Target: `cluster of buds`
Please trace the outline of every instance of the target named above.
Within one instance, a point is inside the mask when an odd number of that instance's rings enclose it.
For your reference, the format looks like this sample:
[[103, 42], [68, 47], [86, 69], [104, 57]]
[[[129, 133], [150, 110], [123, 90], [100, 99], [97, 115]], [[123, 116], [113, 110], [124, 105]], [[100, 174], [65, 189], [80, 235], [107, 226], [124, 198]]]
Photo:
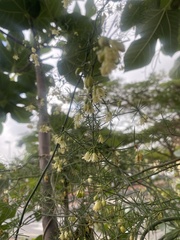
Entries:
[[98, 41], [98, 42], [100, 49], [97, 53], [98, 60], [101, 64], [101, 66], [100, 71], [102, 76], [106, 76], [112, 72], [116, 67], [116, 66], [119, 62], [120, 54], [119, 52], [124, 52], [125, 50], [125, 48], [122, 42], [118, 42], [117, 40], [113, 40], [106, 37], [100, 37]]
[[26, 111], [31, 112], [37, 108], [33, 105], [31, 104], [25, 107], [25, 109]]
[[41, 125], [39, 128], [39, 132], [46, 133], [50, 132], [51, 131], [51, 127], [47, 125]]
[[36, 50], [37, 49], [33, 48], [31, 49], [32, 53], [30, 56], [30, 60], [34, 63], [35, 66], [40, 66], [38, 54], [37, 55]]

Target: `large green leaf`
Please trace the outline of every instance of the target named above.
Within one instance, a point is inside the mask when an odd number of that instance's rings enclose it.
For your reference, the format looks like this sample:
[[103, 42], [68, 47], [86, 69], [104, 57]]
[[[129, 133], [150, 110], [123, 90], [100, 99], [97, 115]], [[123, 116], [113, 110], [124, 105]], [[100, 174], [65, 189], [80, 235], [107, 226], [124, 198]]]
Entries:
[[[59, 20], [59, 24], [66, 33], [67, 41], [66, 45], [64, 46], [64, 50], [65, 54], [63, 55], [61, 59], [58, 63], [58, 68], [60, 75], [65, 77], [68, 82], [74, 85], [76, 85], [80, 77], [76, 75], [78, 68], [85, 76], [91, 69], [91, 64], [95, 62], [96, 56], [95, 52], [93, 50], [94, 44], [98, 37], [99, 32], [95, 21], [91, 20], [88, 16], [83, 16], [75, 12], [76, 13], [62, 15]], [[83, 86], [83, 82], [84, 81], [80, 80], [79, 88]]]
[[50, 23], [55, 22], [56, 22], [58, 18], [62, 15], [63, 10], [64, 10], [62, 1], [58, 0], [43, 0], [45, 1], [40, 1], [41, 5], [41, 11], [37, 18], [34, 20], [34, 24], [37, 30], [42, 31], [42, 29], [46, 29], [46, 30], [50, 27]]
[[179, 31], [180, 15], [180, 11], [166, 10], [164, 13], [158, 28], [159, 32], [159, 36], [158, 36], [163, 46], [162, 51], [163, 49], [163, 53], [169, 55], [173, 55], [178, 49], [178, 37]]
[[62, 76], [64, 76], [67, 82], [73, 85], [77, 85], [78, 81], [79, 82], [78, 87], [82, 88], [83, 86], [83, 82], [75, 73], [76, 69], [78, 66], [72, 62], [71, 63], [71, 59], [64, 58], [60, 61], [59, 61], [57, 66], [58, 68], [59, 74]]
[[8, 72], [12, 72], [11, 71], [12, 64], [14, 60], [13, 59], [12, 52], [8, 51], [6, 47], [5, 47], [1, 41], [0, 42], [0, 71]]
[[95, 6], [94, 0], [88, 0], [87, 2], [86, 0], [85, 8], [86, 12], [86, 16], [91, 17], [95, 14], [97, 9], [96, 8], [96, 4]]
[[20, 31], [18, 30], [23, 30], [31, 28], [33, 24], [38, 30], [42, 31], [42, 28], [48, 29], [46, 28], [50, 26], [50, 23], [55, 21], [61, 14], [63, 10], [63, 6], [62, 1], [58, 0], [46, 0], [42, 1], [38, 0], [5, 0], [1, 0], [0, 3], [0, 26], [6, 29]]
[[121, 18], [121, 29], [122, 31], [126, 31], [130, 29], [132, 27], [143, 23], [144, 19], [144, 12], [146, 8], [145, 2], [144, 1], [134, 0], [128, 0], [126, 4], [123, 12]]
[[1, 201], [0, 202], [0, 225], [5, 222], [5, 220], [12, 218], [15, 216], [16, 210], [15, 206], [11, 205], [8, 204], [8, 203]]
[[[0, 76], [0, 112], [2, 116], [8, 113], [11, 113], [12, 118], [20, 122], [27, 122], [29, 119], [30, 113], [25, 110], [24, 104], [30, 104], [29, 99], [25, 99], [20, 96], [20, 94], [24, 92], [21, 88], [22, 86], [17, 82], [11, 81], [9, 78], [9, 76], [1, 73]], [[1, 120], [2, 121], [4, 121], [3, 117]]]
[[1, 0], [0, 3], [0, 26], [6, 29], [16, 30], [18, 31], [24, 29], [28, 29], [29, 27], [29, 22], [27, 17], [27, 13], [26, 9], [25, 2], [24, 0]]
[[[142, 27], [140, 34], [141, 38], [132, 42], [130, 46], [125, 54], [124, 60], [125, 64], [125, 69], [126, 71], [138, 68], [143, 67], [150, 63], [155, 53], [156, 40], [160, 38], [164, 50], [167, 54], [172, 55], [177, 50], [178, 46], [178, 13], [173, 15], [172, 11], [168, 10], [167, 11], [163, 9], [164, 10], [152, 10], [146, 11], [146, 18]], [[175, 24], [177, 26], [172, 26]]]
[[25, 6], [27, 11], [30, 16], [31, 17], [33, 18], [37, 18], [39, 16], [41, 8], [40, 1], [41, 0], [26, 0], [25, 2]]
[[31, 114], [27, 111], [26, 111], [25, 107], [23, 107], [13, 106], [11, 109], [11, 117], [16, 121], [21, 122], [19, 123], [24, 123], [28, 122], [30, 115]]
[[144, 36], [144, 37], [132, 42], [125, 54], [124, 59], [125, 67], [125, 71], [127, 71], [143, 67], [149, 64], [151, 61], [155, 53], [156, 39]]

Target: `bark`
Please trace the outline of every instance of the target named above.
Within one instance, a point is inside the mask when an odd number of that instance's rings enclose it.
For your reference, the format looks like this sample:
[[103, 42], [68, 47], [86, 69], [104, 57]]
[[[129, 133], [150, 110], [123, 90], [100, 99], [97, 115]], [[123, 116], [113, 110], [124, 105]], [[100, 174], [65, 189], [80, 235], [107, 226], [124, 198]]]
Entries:
[[[42, 203], [41, 201], [42, 211], [43, 236], [43, 240], [53, 240], [58, 239], [58, 227], [57, 220], [55, 216], [55, 205], [53, 199], [53, 189], [51, 183], [51, 166], [50, 168], [44, 177], [41, 183]], [[47, 93], [44, 73], [43, 73], [41, 65], [39, 66], [35, 66], [36, 75], [37, 89], [38, 100], [39, 116], [39, 128], [44, 125], [48, 126], [49, 124], [47, 109]], [[39, 131], [38, 135], [39, 143], [39, 163], [40, 171], [42, 172], [45, 168], [50, 158], [50, 134], [49, 132], [45, 132]]]

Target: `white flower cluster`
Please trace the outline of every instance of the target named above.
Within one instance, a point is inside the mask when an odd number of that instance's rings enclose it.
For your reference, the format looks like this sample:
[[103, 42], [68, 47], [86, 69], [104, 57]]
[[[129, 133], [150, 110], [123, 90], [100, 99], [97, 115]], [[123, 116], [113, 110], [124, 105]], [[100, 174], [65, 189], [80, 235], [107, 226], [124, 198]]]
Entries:
[[60, 232], [59, 240], [68, 240], [72, 238], [72, 233], [71, 232], [66, 230], [60, 229], [61, 234]]
[[102, 98], [105, 97], [105, 91], [103, 87], [99, 86], [93, 86], [92, 93], [92, 99], [93, 103], [99, 103]]
[[57, 172], [62, 172], [63, 168], [67, 163], [66, 159], [65, 158], [61, 159], [59, 158], [55, 158], [55, 161], [52, 165], [53, 168], [56, 169]]
[[60, 136], [56, 135], [53, 137], [54, 139], [55, 144], [59, 144], [60, 152], [60, 153], [64, 154], [68, 149], [67, 145], [63, 137], [64, 136]]
[[39, 132], [46, 133], [50, 132], [51, 131], [51, 127], [47, 125], [41, 125], [39, 128]]
[[13, 59], [17, 61], [18, 59], [19, 61], [19, 56], [16, 54], [14, 54], [13, 57]]
[[83, 157], [81, 158], [88, 162], [97, 162], [98, 160], [98, 156], [95, 152], [91, 153], [92, 152], [87, 151]]
[[100, 49], [97, 53], [98, 60], [101, 64], [101, 69], [100, 67], [101, 74], [102, 76], [106, 76], [112, 72], [112, 70], [114, 70], [119, 61], [120, 55], [119, 51], [120, 52], [124, 52], [125, 50], [125, 48], [122, 42], [118, 42], [117, 40], [113, 40], [106, 37], [100, 37], [98, 41], [98, 42]]
[[31, 104], [25, 107], [26, 111], [31, 112], [37, 108], [33, 105]]

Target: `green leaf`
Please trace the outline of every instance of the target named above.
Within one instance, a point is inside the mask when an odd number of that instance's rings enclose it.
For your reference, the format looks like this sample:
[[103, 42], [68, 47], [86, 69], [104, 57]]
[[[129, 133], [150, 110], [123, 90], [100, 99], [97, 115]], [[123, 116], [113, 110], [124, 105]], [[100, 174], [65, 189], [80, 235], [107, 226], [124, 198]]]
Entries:
[[76, 65], [74, 64], [69, 60], [65, 58], [63, 60], [59, 61], [57, 66], [58, 68], [59, 74], [62, 76], [64, 76], [67, 82], [75, 86], [76, 86], [79, 81], [78, 87], [80, 88], [83, 88], [83, 83], [82, 79], [79, 79], [79, 75], [78, 77], [75, 73], [76, 69]]
[[146, 8], [145, 3], [144, 1], [130, 0], [128, 0], [123, 11], [121, 18], [121, 26], [120, 26], [122, 31], [126, 31], [133, 27], [134, 26], [139, 25], [137, 24], [142, 24], [144, 20], [144, 12]]
[[60, 75], [64, 76], [69, 83], [76, 85], [79, 80], [80, 82], [79, 87], [81, 88], [83, 87], [83, 83], [82, 79], [79, 79], [79, 76], [76, 76], [76, 69], [82, 69], [84, 76], [87, 72], [89, 67], [89, 62], [94, 62], [94, 57], [97, 55], [93, 52], [94, 42], [97, 41], [98, 31], [95, 25], [96, 23], [87, 16], [83, 16], [77, 13], [70, 14], [63, 14], [59, 20], [59, 23], [62, 29], [67, 32], [66, 38], [67, 36], [67, 43], [64, 47], [65, 54], [63, 55], [61, 60], [58, 63], [58, 68]]
[[163, 53], [171, 56], [172, 55], [178, 50], [178, 39], [179, 31], [180, 15], [180, 11], [166, 10], [168, 11], [165, 11], [161, 20], [161, 22], [159, 25], [159, 38], [163, 46], [162, 51], [163, 49]]
[[27, 29], [29, 28], [29, 23], [27, 15], [27, 13], [24, 0], [13, 0], [15, 1], [9, 0], [1, 0], [0, 3], [0, 19], [1, 27], [5, 28], [6, 29], [14, 30], [16, 29], [17, 31]]
[[[26, 72], [24, 70], [18, 77], [18, 86], [19, 84], [18, 88], [20, 92], [29, 93], [30, 91], [33, 96], [36, 92], [35, 79], [35, 73], [33, 68], [31, 67], [33, 66], [28, 66], [28, 69], [27, 69], [23, 69], [26, 70]], [[29, 70], [28, 72], [27, 70]]]
[[37, 18], [39, 16], [41, 8], [40, 4], [40, 0], [26, 0], [25, 2], [25, 6], [27, 11], [32, 18]]
[[[156, 40], [159, 39], [163, 45], [164, 52], [169, 55], [172, 55], [177, 50], [178, 46], [178, 24], [175, 22], [179, 22], [178, 15], [172, 13], [172, 11], [158, 10], [150, 10], [146, 12], [146, 18], [140, 32], [141, 38], [132, 42], [132, 43], [125, 54], [124, 60], [125, 64], [125, 69], [126, 71], [138, 68], [143, 67], [150, 63], [155, 53]], [[174, 28], [173, 24], [177, 24]]]
[[40, 31], [42, 31], [43, 27], [45, 29], [47, 29], [50, 27], [50, 23], [56, 21], [62, 15], [62, 11], [64, 10], [62, 1], [58, 0], [43, 0], [45, 1], [40, 1], [41, 5], [41, 9], [40, 13], [36, 19], [34, 21], [34, 26]]
[[0, 225], [6, 221], [4, 220], [10, 219], [14, 217], [16, 213], [16, 209], [15, 206], [11, 205], [8, 204], [8, 203], [1, 201], [0, 202]]
[[168, 7], [169, 9], [171, 1], [167, 0], [161, 0], [160, 3], [160, 8], [167, 8]]
[[125, 70], [126, 71], [127, 71], [143, 67], [149, 64], [151, 61], [155, 53], [156, 39], [152, 38], [151, 40], [149, 37], [144, 36], [144, 37], [132, 42], [125, 54], [124, 58]]
[[13, 63], [12, 53], [9, 51], [7, 49], [2, 43], [0, 40], [0, 71], [5, 72], [11, 72], [12, 63]]
[[87, 1], [86, 2], [85, 6], [86, 12], [86, 16], [91, 17], [95, 14], [96, 14], [97, 9], [96, 8], [96, 4], [95, 6], [94, 0], [89, 0]]
[[25, 107], [23, 107], [13, 106], [10, 110], [11, 116], [14, 120], [19, 122], [21, 123], [25, 123], [29, 121], [29, 118], [31, 114], [25, 110]]

